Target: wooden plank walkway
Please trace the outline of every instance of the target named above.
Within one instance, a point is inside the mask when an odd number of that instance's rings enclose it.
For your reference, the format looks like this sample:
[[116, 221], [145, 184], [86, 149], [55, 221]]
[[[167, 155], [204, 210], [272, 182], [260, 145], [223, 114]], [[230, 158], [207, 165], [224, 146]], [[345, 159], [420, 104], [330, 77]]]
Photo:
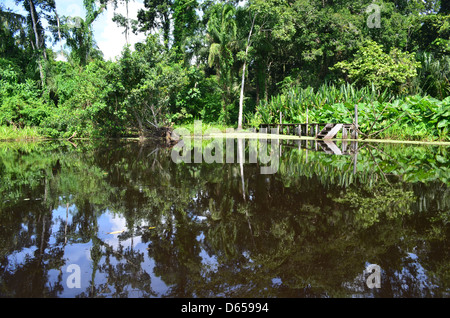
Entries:
[[262, 131], [267, 130], [265, 131], [269, 133], [276, 128], [277, 134], [296, 135], [300, 137], [313, 137], [319, 139], [334, 139], [341, 131], [341, 138], [344, 139], [357, 139], [357, 134], [354, 124], [344, 124], [338, 123], [334, 124], [328, 123], [319, 123], [297, 124], [275, 123], [277, 124], [261, 124], [259, 130]]

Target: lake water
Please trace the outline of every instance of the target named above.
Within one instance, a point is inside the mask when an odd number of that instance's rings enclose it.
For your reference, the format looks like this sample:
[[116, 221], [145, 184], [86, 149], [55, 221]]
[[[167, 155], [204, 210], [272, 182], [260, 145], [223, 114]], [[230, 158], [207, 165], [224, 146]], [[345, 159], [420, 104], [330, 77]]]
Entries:
[[73, 142], [0, 143], [0, 296], [5, 297], [259, 297], [448, 297], [450, 293], [450, 147], [446, 146], [377, 143], [335, 144], [333, 149], [313, 141], [283, 141], [268, 148], [275, 164], [272, 173], [262, 172], [270, 164], [259, 156], [253, 157], [250, 140], [232, 140], [234, 146], [233, 160], [221, 162], [194, 161], [195, 152], [185, 152], [193, 160], [174, 160], [181, 152], [152, 143], [127, 140], [89, 142], [78, 140]]

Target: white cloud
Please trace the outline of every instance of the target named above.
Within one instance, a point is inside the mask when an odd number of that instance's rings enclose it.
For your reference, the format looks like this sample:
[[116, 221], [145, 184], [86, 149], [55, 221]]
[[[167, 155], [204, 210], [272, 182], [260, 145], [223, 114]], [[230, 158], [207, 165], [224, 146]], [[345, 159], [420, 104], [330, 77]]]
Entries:
[[[115, 10], [111, 7], [103, 13], [93, 25], [95, 38], [99, 48], [104, 54], [105, 60], [114, 59], [121, 54], [123, 48], [126, 44], [126, 38], [124, 32], [124, 28], [120, 27], [114, 22], [112, 20], [115, 12], [126, 16], [126, 8], [124, 3]], [[130, 1], [128, 15], [130, 19], [137, 19], [138, 10], [145, 7], [141, 1]], [[144, 41], [146, 36], [143, 34], [134, 35], [130, 30], [129, 37], [129, 43], [133, 49], [135, 43]]]

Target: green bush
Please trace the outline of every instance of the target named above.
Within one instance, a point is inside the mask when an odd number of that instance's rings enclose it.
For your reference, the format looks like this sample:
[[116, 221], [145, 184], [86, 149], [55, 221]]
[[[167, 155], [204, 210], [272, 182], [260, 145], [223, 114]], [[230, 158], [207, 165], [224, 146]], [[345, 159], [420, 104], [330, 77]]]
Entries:
[[330, 70], [340, 70], [349, 77], [351, 81], [361, 87], [373, 84], [377, 90], [382, 90], [389, 89], [398, 93], [409, 93], [412, 87], [412, 81], [417, 75], [417, 69], [421, 64], [415, 60], [415, 55], [400, 51], [398, 48], [393, 48], [389, 53], [385, 53], [382, 46], [371, 40], [366, 40], [362, 46], [355, 55], [354, 59], [350, 61], [344, 61], [336, 63]]
[[0, 125], [10, 125], [19, 127], [32, 126], [39, 126], [42, 121], [49, 115], [50, 110], [47, 104], [41, 97], [41, 92], [34, 81], [29, 78], [22, 82], [20, 80], [22, 76], [18, 67], [13, 64], [0, 58]]
[[216, 76], [212, 76], [206, 77], [204, 72], [196, 67], [192, 67], [187, 71], [188, 83], [177, 95], [176, 102], [176, 109], [172, 110], [174, 114], [173, 119], [176, 123], [190, 122], [194, 119], [200, 119], [205, 122], [212, 123], [217, 121], [220, 115], [221, 109], [221, 91]]

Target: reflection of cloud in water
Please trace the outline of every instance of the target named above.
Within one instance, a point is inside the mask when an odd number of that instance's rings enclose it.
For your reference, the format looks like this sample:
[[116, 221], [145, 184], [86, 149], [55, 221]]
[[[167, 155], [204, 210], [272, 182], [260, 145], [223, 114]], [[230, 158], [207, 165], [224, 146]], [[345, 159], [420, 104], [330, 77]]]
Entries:
[[[125, 218], [119, 217], [110, 213], [109, 209], [105, 213], [98, 218], [99, 229], [98, 233], [100, 239], [115, 249], [117, 249], [121, 244], [124, 248], [131, 247], [136, 248], [142, 241], [140, 236], [135, 236], [125, 239], [119, 237], [123, 234], [127, 234], [125, 232], [130, 230], [126, 226], [126, 222]], [[112, 232], [116, 232], [119, 231], [124, 231], [124, 232], [115, 234], [107, 234]]]
[[31, 247], [27, 248], [22, 248], [21, 250], [8, 255], [8, 268], [6, 269], [11, 270], [16, 269], [21, 266], [24, 265], [27, 259], [32, 259], [34, 254], [37, 249], [36, 245]]
[[[25, 187], [20, 183], [11, 188], [24, 198], [5, 204], [0, 208], [4, 213], [0, 225], [3, 235], [0, 245], [5, 248], [4, 275], [9, 295], [29, 293], [21, 286], [29, 284], [31, 278], [46, 282], [36, 287], [38, 294], [47, 295], [51, 291], [65, 298], [85, 295], [112, 296], [122, 287], [131, 296], [140, 296], [138, 289], [157, 297], [203, 295], [219, 296], [236, 295], [300, 296], [401, 297], [448, 296], [448, 280], [445, 274], [449, 257], [446, 252], [448, 210], [446, 174], [447, 165], [437, 159], [444, 152], [423, 150], [419, 148], [368, 144], [358, 152], [357, 171], [355, 175], [353, 156], [331, 156], [323, 152], [304, 149], [298, 144], [283, 148], [282, 164], [276, 177], [259, 175], [259, 166], [246, 162], [242, 180], [238, 165], [165, 165], [164, 153], [160, 152], [161, 170], [148, 168], [144, 154], [154, 148], [131, 143], [108, 157], [101, 151], [61, 154], [42, 150], [42, 163], [33, 151], [30, 155], [20, 154], [21, 160], [2, 155], [2, 161], [33, 163], [39, 167], [47, 167], [49, 158], [61, 158], [64, 163], [61, 175], [43, 177], [41, 170], [35, 172], [36, 186]], [[378, 260], [382, 269], [381, 290], [368, 289], [363, 261], [370, 255], [370, 260]], [[67, 280], [71, 274], [67, 269], [72, 263], [81, 267], [81, 289], [68, 289]], [[16, 170], [3, 172], [7, 181], [16, 176]], [[102, 173], [117, 164], [116, 175]], [[47, 189], [47, 200], [28, 200], [41, 197]], [[142, 148], [142, 158], [135, 162], [136, 155]], [[116, 195], [117, 186], [128, 190]], [[412, 191], [414, 202], [405, 194]], [[221, 218], [211, 214], [212, 207]], [[386, 180], [380, 170], [390, 175]], [[70, 198], [64, 195], [69, 192], [75, 193]], [[89, 170], [94, 160], [98, 165]], [[107, 234], [124, 230], [123, 234]], [[410, 249], [419, 242], [420, 246]]]

